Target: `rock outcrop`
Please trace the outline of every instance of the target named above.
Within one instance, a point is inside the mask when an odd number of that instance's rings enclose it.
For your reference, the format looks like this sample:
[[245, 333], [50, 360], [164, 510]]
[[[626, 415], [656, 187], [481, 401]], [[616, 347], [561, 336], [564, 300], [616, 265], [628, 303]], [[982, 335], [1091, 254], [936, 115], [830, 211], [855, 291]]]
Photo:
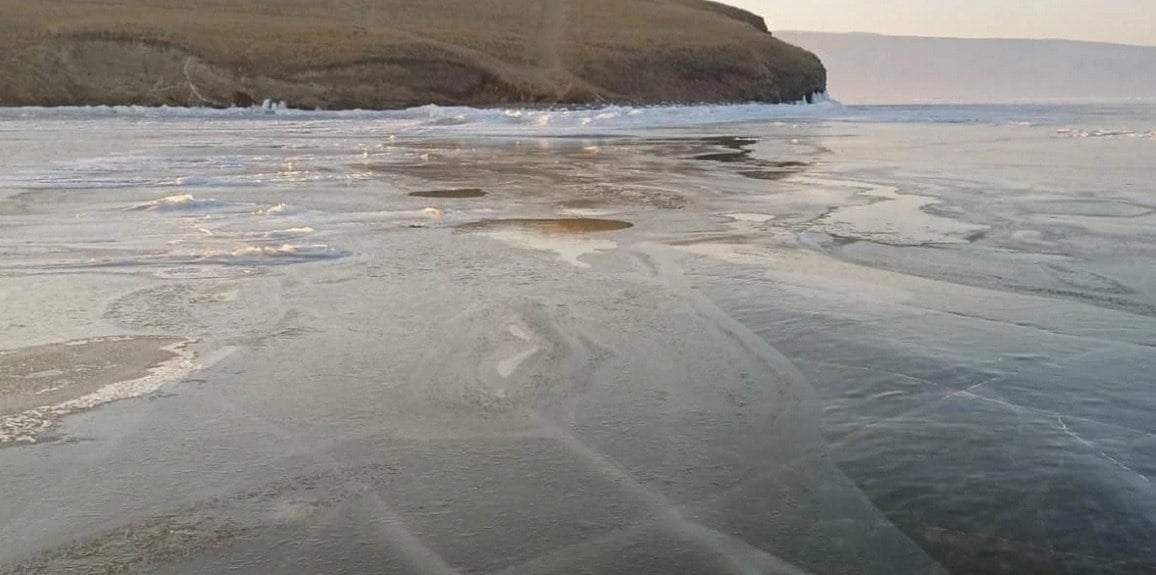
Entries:
[[426, 104], [457, 105], [740, 102], [796, 101], [825, 90], [826, 72], [815, 55], [772, 37], [761, 18], [733, 7], [702, 0], [297, 0], [108, 0], [98, 3], [76, 0], [0, 0], [0, 105], [116, 105], [247, 106], [271, 97], [304, 108], [398, 108]]

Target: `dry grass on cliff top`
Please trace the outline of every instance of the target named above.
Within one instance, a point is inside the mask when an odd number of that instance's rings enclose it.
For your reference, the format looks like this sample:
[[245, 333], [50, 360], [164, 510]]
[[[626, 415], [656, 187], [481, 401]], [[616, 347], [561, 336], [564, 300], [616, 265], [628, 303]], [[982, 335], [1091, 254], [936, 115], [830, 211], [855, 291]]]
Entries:
[[35, 43], [47, 35], [90, 34], [140, 34], [147, 37], [181, 39], [212, 50], [217, 57], [237, 62], [258, 58], [294, 56], [308, 61], [349, 61], [374, 53], [376, 47], [422, 40], [451, 44], [484, 52], [515, 63], [534, 55], [534, 41], [553, 27], [565, 36], [553, 39], [565, 46], [579, 40], [591, 46], [645, 49], [674, 42], [689, 46], [717, 44], [747, 37], [753, 40], [763, 35], [748, 23], [722, 16], [714, 9], [704, 10], [701, 2], [682, 0], [578, 0], [557, 2], [559, 23], [547, 23], [550, 0], [534, 2], [499, 0], [232, 0], [0, 0], [0, 45], [15, 46]]
[[636, 88], [660, 90], [665, 87], [645, 85], [655, 79], [642, 74], [634, 86], [630, 77], [613, 80], [614, 87], [601, 86], [610, 76], [630, 76], [631, 70], [662, 63], [657, 55], [694, 53], [694, 57], [726, 66], [732, 61], [757, 60], [785, 70], [813, 70], [819, 63], [807, 53], [778, 41], [757, 28], [757, 19], [723, 6], [695, 0], [297, 0], [0, 0], [0, 48], [9, 51], [55, 42], [85, 40], [151, 43], [170, 47], [242, 76], [257, 75], [284, 78], [300, 72], [322, 70], [388, 58], [392, 61], [453, 61], [473, 66], [514, 85], [562, 77], [593, 92], [626, 93]]

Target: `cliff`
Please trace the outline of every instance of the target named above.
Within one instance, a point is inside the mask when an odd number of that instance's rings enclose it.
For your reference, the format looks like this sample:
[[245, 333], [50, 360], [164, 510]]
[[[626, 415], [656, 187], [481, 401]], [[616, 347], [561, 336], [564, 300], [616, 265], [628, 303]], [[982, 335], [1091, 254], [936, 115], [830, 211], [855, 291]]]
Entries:
[[246, 105], [269, 97], [307, 108], [398, 108], [424, 104], [457, 105], [719, 102], [799, 100], [825, 88], [827, 74], [816, 56], [771, 36], [760, 17], [722, 4], [700, 0], [187, 0], [0, 0], [0, 105]]

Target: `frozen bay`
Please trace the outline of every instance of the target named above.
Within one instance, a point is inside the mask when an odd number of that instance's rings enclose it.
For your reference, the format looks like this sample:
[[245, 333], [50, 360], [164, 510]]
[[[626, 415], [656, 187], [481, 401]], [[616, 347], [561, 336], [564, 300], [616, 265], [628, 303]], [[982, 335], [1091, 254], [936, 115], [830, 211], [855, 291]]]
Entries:
[[0, 119], [0, 572], [701, 572], [705, 573], [1144, 572], [1154, 569], [1156, 418], [1156, 195], [1156, 120], [1146, 106], [856, 108], [824, 105], [517, 111], [428, 108], [387, 114], [116, 109], [4, 110]]

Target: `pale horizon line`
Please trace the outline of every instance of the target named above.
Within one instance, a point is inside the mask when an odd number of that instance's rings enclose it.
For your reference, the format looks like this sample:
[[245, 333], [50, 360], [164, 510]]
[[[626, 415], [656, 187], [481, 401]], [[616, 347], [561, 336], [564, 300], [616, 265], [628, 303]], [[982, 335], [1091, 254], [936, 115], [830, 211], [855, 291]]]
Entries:
[[996, 40], [1005, 41], [1038, 42], [1061, 42], [1078, 44], [1111, 46], [1152, 49], [1156, 49], [1156, 44], [1135, 44], [1094, 40], [1086, 40], [1056, 37], [1009, 37], [987, 36], [947, 36], [908, 34], [893, 34], [863, 31], [841, 31], [819, 30], [785, 29], [773, 29], [772, 34], [786, 33], [817, 34], [851, 36], [868, 36], [907, 39], [949, 40], [990, 41]]

